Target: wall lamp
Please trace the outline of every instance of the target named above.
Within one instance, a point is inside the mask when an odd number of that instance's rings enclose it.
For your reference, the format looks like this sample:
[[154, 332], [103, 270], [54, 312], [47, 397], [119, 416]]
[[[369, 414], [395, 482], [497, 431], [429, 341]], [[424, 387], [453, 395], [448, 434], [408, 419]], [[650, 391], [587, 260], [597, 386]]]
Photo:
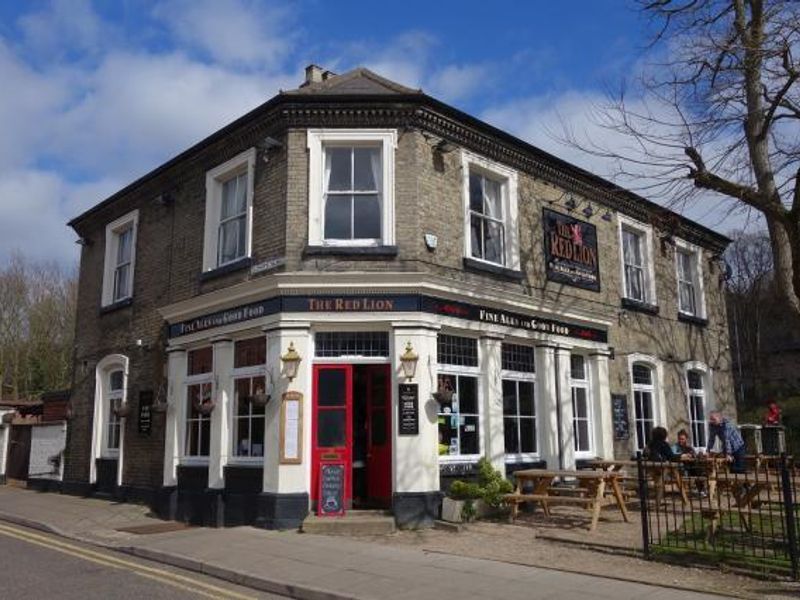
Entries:
[[565, 203], [565, 207], [570, 211], [574, 210], [577, 206], [577, 204], [573, 196], [570, 196]]
[[457, 149], [456, 145], [446, 140], [443, 139], [436, 144], [435, 143], [434, 149], [438, 152], [444, 154], [449, 153]]
[[411, 343], [408, 341], [404, 352], [400, 357], [401, 364], [404, 375], [408, 381], [412, 380], [414, 377], [419, 356], [413, 351]]
[[297, 372], [301, 361], [301, 357], [294, 347], [293, 342], [291, 342], [285, 354], [280, 357], [283, 365], [283, 372], [290, 382], [297, 376]]

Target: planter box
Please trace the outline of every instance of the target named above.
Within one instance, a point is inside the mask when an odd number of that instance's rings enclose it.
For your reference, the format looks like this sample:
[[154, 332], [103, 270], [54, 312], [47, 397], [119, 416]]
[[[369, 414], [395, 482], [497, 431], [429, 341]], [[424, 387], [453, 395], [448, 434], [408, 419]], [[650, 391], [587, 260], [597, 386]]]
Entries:
[[[465, 522], [462, 513], [463, 507], [466, 501], [462, 500], [455, 500], [445, 496], [442, 502], [442, 520], [454, 523], [461, 523]], [[473, 501], [476, 513], [474, 518], [479, 519], [494, 514], [495, 511], [482, 500], [478, 499]]]

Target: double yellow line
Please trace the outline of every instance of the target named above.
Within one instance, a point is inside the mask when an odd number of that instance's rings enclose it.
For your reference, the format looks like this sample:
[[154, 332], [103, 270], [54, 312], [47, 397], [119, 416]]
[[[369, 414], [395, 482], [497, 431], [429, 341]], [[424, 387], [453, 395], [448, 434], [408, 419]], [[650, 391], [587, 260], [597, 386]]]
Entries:
[[54, 536], [36, 533], [23, 528], [0, 524], [0, 534], [91, 562], [112, 568], [129, 571], [143, 577], [208, 598], [221, 598], [241, 600], [252, 600], [255, 596], [248, 596], [169, 571], [126, 560], [107, 554], [91, 550], [62, 540]]

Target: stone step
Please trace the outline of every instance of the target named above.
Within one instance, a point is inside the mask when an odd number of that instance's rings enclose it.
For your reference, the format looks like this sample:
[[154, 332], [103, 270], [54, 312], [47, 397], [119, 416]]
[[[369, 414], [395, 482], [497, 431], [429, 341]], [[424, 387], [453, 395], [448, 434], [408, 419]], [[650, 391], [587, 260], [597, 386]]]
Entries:
[[342, 516], [321, 517], [316, 515], [309, 515], [303, 522], [300, 529], [305, 533], [332, 535], [364, 536], [391, 534], [395, 531], [395, 524], [394, 517], [386, 511], [374, 510], [365, 510], [363, 511], [351, 511]]

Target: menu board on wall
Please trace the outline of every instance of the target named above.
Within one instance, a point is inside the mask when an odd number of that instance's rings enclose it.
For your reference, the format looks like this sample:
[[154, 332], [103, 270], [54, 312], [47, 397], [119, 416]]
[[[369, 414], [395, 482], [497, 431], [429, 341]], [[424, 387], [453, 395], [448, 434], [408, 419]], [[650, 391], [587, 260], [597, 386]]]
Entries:
[[627, 396], [623, 394], [611, 394], [612, 404], [612, 414], [614, 437], [615, 440], [628, 440], [630, 436], [627, 400]]
[[282, 397], [280, 412], [280, 452], [279, 463], [284, 464], [300, 464], [302, 460], [302, 403], [303, 395], [298, 392], [285, 392]]
[[600, 291], [597, 231], [595, 225], [548, 209], [543, 209], [544, 245], [547, 280], [594, 291]]
[[153, 393], [152, 391], [142, 391], [139, 393], [138, 420], [138, 431], [139, 435], [148, 436], [150, 435], [152, 426], [152, 415]]
[[418, 396], [418, 388], [417, 384], [399, 384], [398, 419], [398, 435], [418, 435], [419, 431]]

